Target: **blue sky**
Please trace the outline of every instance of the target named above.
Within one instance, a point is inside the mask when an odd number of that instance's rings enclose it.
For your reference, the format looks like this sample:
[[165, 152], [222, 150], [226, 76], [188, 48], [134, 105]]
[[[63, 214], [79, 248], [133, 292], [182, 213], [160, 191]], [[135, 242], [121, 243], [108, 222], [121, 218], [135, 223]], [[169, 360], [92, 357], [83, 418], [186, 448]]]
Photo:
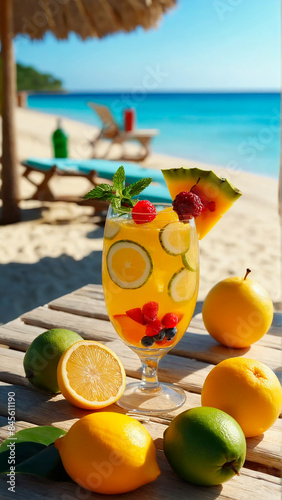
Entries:
[[158, 28], [145, 32], [141, 28], [129, 34], [119, 33], [100, 40], [94, 39], [83, 42], [73, 34], [67, 41], [57, 41], [52, 35], [48, 35], [41, 41], [30, 41], [19, 37], [15, 43], [17, 61], [27, 65], [32, 65], [41, 71], [50, 73], [63, 80], [64, 87], [69, 90], [131, 90], [146, 86], [153, 91], [180, 90], [184, 91], [235, 90], [280, 90], [280, 0], [178, 0], [178, 6], [164, 16]]

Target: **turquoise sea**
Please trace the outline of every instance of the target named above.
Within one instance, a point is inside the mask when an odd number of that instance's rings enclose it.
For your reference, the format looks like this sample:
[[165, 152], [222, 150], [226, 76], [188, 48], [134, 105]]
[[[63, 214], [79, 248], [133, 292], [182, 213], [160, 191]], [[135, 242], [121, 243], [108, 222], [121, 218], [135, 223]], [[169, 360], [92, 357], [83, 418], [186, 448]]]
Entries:
[[123, 110], [128, 107], [135, 107], [137, 116], [137, 127], [142, 128], [158, 128], [161, 134], [153, 140], [153, 151], [194, 160], [242, 170], [277, 178], [279, 170], [280, 138], [280, 93], [144, 93], [137, 91], [133, 93], [77, 93], [55, 94], [34, 94], [28, 96], [28, 107], [42, 111], [71, 118], [93, 125], [100, 125], [99, 119], [86, 104], [91, 101], [110, 106], [118, 123], [123, 124]]

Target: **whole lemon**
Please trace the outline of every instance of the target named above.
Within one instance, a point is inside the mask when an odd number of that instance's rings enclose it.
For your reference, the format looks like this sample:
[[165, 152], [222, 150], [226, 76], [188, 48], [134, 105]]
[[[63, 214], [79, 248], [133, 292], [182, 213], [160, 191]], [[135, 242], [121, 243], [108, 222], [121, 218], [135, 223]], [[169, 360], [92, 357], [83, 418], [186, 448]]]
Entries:
[[227, 359], [221, 362], [213, 368], [207, 376], [203, 385], [201, 396], [201, 401], [203, 406], [209, 406], [220, 409], [231, 415], [240, 425], [246, 437], [253, 437], [261, 434], [267, 430], [275, 421], [278, 417], [281, 409], [282, 399], [282, 393], [280, 383], [274, 372], [266, 365], [256, 360], [239, 357]]
[[273, 316], [273, 304], [269, 294], [264, 287], [256, 282], [249, 279], [247, 275], [251, 272], [248, 268], [244, 277], [231, 277], [217, 283], [209, 292], [204, 302], [202, 313], [205, 326], [210, 335], [220, 343], [226, 346], [234, 348], [243, 348], [248, 347], [262, 337], [268, 330], [272, 322]]
[[245, 461], [246, 451], [246, 441], [242, 430], [236, 421], [226, 413], [215, 408], [203, 407], [197, 407], [184, 412], [174, 418], [164, 433], [164, 453], [170, 465], [183, 479], [196, 484], [208, 486], [220, 484], [232, 478], [240, 469]]
[[129, 416], [112, 412], [97, 412], [83, 417], [74, 424], [65, 436], [55, 441], [55, 446], [58, 450], [65, 469], [71, 478], [82, 487], [95, 492], [105, 494], [115, 494], [129, 492], [156, 479], [160, 473], [156, 458], [156, 451], [154, 443], [149, 433], [141, 423]]
[[25, 355], [23, 363], [26, 376], [31, 384], [37, 388], [50, 393], [59, 393], [60, 391], [57, 378], [57, 367], [62, 354], [74, 343], [84, 339], [75, 332], [64, 329], [51, 329], [37, 336], [30, 345]]

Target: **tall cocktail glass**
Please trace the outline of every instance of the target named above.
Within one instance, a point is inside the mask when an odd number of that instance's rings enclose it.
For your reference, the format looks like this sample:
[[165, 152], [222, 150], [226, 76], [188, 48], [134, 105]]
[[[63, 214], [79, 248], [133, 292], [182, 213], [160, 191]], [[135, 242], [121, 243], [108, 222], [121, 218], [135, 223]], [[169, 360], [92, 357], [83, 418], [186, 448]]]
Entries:
[[[197, 299], [199, 279], [199, 264], [198, 241], [194, 218], [180, 222], [171, 206], [164, 204], [156, 207], [157, 215], [153, 221], [144, 223], [132, 219], [131, 213], [116, 214], [110, 206], [105, 226], [102, 270], [105, 301], [109, 317], [118, 335], [139, 357], [142, 363], [142, 381], [127, 384], [124, 394], [118, 402], [121, 407], [140, 413], [167, 412], [179, 407], [185, 402], [185, 394], [182, 389], [172, 384], [158, 382], [158, 364], [161, 358], [172, 349], [185, 333], [192, 317]], [[132, 359], [132, 371], [135, 367], [135, 363]]]

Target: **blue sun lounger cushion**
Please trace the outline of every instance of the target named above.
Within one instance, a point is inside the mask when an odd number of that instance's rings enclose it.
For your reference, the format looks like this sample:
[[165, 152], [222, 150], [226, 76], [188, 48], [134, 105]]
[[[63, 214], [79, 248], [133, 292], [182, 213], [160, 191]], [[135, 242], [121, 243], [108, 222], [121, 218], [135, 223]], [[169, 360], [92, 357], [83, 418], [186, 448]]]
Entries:
[[30, 157], [23, 163], [27, 166], [46, 172], [55, 165], [60, 170], [66, 173], [74, 171], [82, 175], [87, 175], [90, 171], [94, 170], [98, 172], [99, 177], [111, 180], [118, 167], [122, 164], [125, 167], [126, 179], [128, 183], [133, 183], [145, 177], [153, 177], [153, 183], [144, 190], [138, 197], [140, 199], [148, 199], [153, 203], [171, 203], [171, 197], [167, 188], [161, 171], [150, 169], [141, 168], [138, 164], [135, 163], [96, 159], [84, 160], [63, 159], [53, 158], [49, 159], [41, 158], [36, 158]]
[[101, 178], [109, 179], [111, 180], [118, 167], [123, 164], [126, 174], [126, 179], [128, 183], [132, 183], [144, 177], [152, 177], [154, 182], [165, 185], [164, 178], [160, 170], [140, 168], [142, 167], [136, 163], [99, 159], [81, 160], [51, 158], [53, 159], [37, 158], [30, 157], [25, 162], [28, 166], [45, 171], [56, 165], [59, 170], [80, 172], [82, 174], [87, 174], [92, 170], [96, 170]]

